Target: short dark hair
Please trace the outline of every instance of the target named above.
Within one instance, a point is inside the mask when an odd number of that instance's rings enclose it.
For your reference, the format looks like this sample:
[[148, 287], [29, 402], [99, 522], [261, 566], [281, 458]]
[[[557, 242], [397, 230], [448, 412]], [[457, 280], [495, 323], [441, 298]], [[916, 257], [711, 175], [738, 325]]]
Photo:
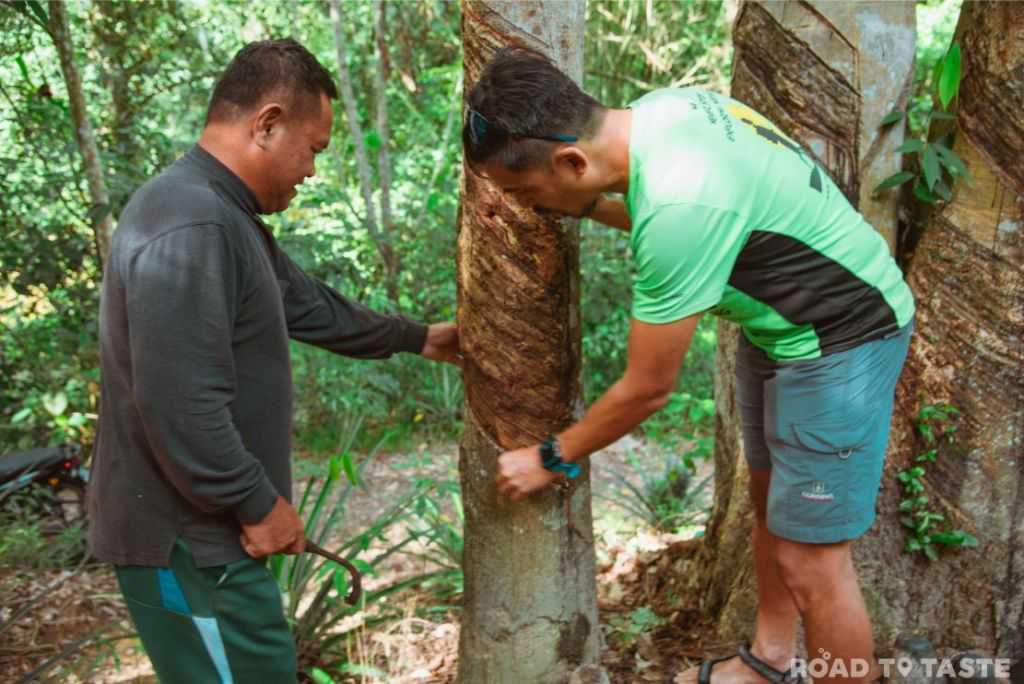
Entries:
[[467, 96], [467, 114], [471, 111], [486, 121], [485, 134], [473, 129], [468, 116], [463, 129], [463, 142], [466, 158], [473, 167], [497, 158], [508, 170], [519, 171], [533, 167], [550, 157], [551, 146], [558, 142], [537, 137], [570, 136], [580, 139], [589, 138], [596, 132], [606, 111], [599, 102], [582, 91], [574, 81], [556, 67], [545, 55], [524, 47], [508, 47], [500, 50], [486, 66]]
[[206, 123], [231, 120], [263, 103], [270, 96], [284, 96], [287, 104], [297, 106], [299, 110], [310, 109], [319, 104], [319, 95], [322, 93], [335, 100], [339, 95], [333, 78], [323, 65], [301, 44], [290, 38], [252, 42], [246, 45], [236, 54], [216, 84], [207, 110]]

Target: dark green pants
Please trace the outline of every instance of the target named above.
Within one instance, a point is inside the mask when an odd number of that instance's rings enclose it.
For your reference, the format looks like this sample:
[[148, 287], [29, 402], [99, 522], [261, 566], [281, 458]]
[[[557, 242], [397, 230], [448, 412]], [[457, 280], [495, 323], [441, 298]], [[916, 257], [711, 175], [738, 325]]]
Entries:
[[254, 681], [260, 684], [294, 684], [296, 680], [296, 657], [292, 634], [284, 616], [279, 587], [263, 561], [245, 559], [221, 566], [198, 569], [185, 543], [179, 539], [173, 548], [170, 568], [118, 566], [116, 572], [123, 596], [161, 684], [241, 684]]

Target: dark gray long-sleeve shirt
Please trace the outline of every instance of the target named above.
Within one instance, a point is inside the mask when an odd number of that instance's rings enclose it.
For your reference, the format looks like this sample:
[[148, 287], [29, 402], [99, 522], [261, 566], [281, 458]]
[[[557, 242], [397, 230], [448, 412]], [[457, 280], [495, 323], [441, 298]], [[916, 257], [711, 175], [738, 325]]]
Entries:
[[259, 218], [256, 197], [234, 173], [197, 145], [178, 161], [136, 192], [121, 215], [106, 267], [101, 295], [100, 342], [102, 377], [101, 409], [89, 488], [90, 546], [95, 557], [118, 564], [166, 566], [175, 537], [185, 537], [200, 566], [218, 565], [246, 557], [239, 541], [240, 523], [256, 523], [270, 511], [278, 495], [291, 500], [290, 445], [292, 398], [288, 337], [348, 356], [383, 359], [398, 351], [421, 352], [427, 329], [402, 317], [382, 315], [349, 300], [305, 273], [282, 251]]

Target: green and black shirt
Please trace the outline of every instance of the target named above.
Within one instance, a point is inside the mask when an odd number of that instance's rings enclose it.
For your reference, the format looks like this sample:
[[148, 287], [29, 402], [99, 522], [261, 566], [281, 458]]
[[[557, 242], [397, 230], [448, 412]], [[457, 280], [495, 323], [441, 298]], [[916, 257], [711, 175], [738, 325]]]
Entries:
[[906, 325], [915, 313], [912, 295], [882, 236], [869, 225], [810, 156], [761, 115], [736, 100], [691, 88], [656, 90], [632, 104], [633, 116], [630, 143], [630, 180], [627, 204], [632, 221], [631, 244], [637, 268], [632, 316], [643, 322], [666, 323], [706, 311], [740, 324], [747, 339], [773, 359], [783, 361], [815, 358], [887, 335]]

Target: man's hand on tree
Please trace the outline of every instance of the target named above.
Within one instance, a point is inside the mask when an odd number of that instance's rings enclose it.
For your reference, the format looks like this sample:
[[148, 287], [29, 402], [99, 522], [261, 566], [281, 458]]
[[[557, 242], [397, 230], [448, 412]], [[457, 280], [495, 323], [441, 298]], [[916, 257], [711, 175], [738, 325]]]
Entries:
[[499, 495], [507, 497], [511, 502], [516, 502], [526, 498], [529, 494], [542, 488], [557, 479], [559, 475], [545, 469], [542, 464], [539, 444], [534, 446], [503, 453], [499, 458], [498, 464], [497, 485]]
[[462, 358], [459, 352], [458, 330], [454, 322], [443, 322], [429, 325], [424, 346], [420, 353], [424, 357], [428, 359], [450, 363], [460, 366]]
[[294, 508], [283, 497], [278, 497], [271, 511], [258, 523], [250, 525], [242, 524], [241, 543], [245, 552], [256, 559], [275, 553], [297, 554], [303, 552], [305, 547], [304, 525]]

